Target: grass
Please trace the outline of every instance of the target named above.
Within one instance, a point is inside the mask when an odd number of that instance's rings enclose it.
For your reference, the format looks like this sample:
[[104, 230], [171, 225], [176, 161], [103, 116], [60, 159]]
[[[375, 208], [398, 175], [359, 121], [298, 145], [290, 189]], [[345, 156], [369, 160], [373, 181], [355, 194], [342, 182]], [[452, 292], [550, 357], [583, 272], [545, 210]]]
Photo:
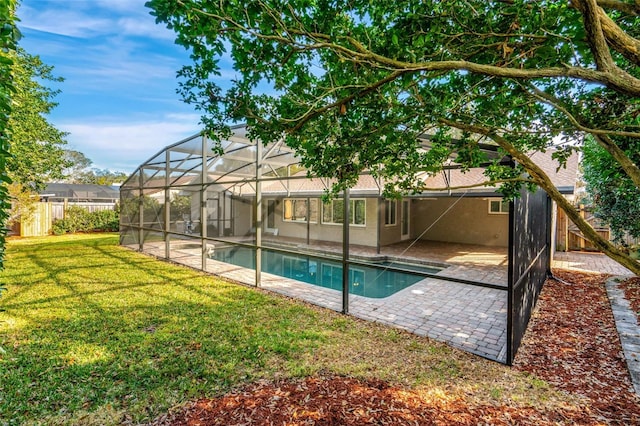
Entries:
[[233, 388], [258, 379], [330, 374], [379, 379], [481, 403], [543, 405], [567, 403], [568, 398], [541, 384], [540, 380], [426, 339], [258, 290], [224, 281], [182, 266], [170, 264], [117, 246], [117, 234], [96, 234], [9, 240], [5, 271], [0, 274], [2, 284], [10, 289], [0, 298], [0, 415], [0, 424], [110, 424], [146, 422], [191, 399], [219, 395]]

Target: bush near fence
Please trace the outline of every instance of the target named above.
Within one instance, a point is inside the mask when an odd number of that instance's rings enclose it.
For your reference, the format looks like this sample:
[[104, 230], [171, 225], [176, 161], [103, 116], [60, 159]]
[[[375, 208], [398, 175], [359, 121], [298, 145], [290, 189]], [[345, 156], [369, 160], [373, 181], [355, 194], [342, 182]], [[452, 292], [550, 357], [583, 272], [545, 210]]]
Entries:
[[119, 212], [116, 210], [99, 210], [91, 212], [87, 209], [79, 206], [70, 206], [66, 209], [64, 218], [55, 220], [52, 225], [52, 232], [56, 235], [61, 235], [66, 233], [87, 232], [114, 232], [119, 230]]

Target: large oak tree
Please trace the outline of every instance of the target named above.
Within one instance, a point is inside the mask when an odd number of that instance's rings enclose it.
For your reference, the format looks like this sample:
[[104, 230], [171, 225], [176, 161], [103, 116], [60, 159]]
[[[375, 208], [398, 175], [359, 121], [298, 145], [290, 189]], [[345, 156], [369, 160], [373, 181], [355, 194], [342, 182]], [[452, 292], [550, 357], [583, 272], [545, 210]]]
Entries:
[[[575, 0], [571, 1], [523, 0], [398, 0], [391, 2], [371, 0], [218, 0], [150, 0], [154, 15], [177, 33], [177, 42], [191, 49], [193, 62], [180, 70], [182, 97], [202, 110], [204, 124], [211, 133], [224, 136], [230, 121], [247, 121], [253, 136], [267, 142], [282, 138], [302, 156], [303, 163], [318, 175], [339, 178], [338, 190], [352, 184], [363, 169], [388, 177], [395, 191], [421, 190], [423, 172], [437, 172], [450, 157], [467, 168], [486, 162], [478, 142], [495, 144], [518, 165], [514, 168], [494, 164], [486, 169], [487, 182], [500, 183], [502, 192], [511, 197], [524, 184], [535, 184], [546, 191], [600, 250], [639, 275], [640, 264], [598, 235], [578, 214], [571, 204], [557, 191], [546, 174], [529, 158], [532, 151], [543, 151], [554, 145], [561, 148], [555, 155], [562, 161], [589, 136], [608, 152], [635, 186], [640, 188], [640, 170], [626, 147], [636, 146], [640, 135], [640, 1], [615, 0]], [[230, 62], [238, 74], [229, 87], [221, 74], [221, 63]], [[421, 152], [416, 137], [425, 133], [432, 135], [432, 150]]]

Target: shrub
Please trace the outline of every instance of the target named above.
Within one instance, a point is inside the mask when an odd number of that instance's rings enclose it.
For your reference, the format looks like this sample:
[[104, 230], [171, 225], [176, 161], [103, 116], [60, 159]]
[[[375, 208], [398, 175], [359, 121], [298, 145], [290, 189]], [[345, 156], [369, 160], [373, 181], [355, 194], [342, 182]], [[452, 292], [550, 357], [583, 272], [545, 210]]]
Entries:
[[118, 213], [114, 210], [101, 210], [89, 214], [89, 220], [90, 226], [92, 231], [96, 231], [111, 232], [119, 230], [119, 217]]
[[119, 228], [119, 215], [117, 211], [113, 210], [103, 210], [90, 212], [85, 208], [78, 206], [70, 206], [65, 211], [65, 218], [54, 221], [52, 225], [52, 232], [56, 235], [61, 235], [66, 233], [87, 232], [106, 232], [117, 231]]

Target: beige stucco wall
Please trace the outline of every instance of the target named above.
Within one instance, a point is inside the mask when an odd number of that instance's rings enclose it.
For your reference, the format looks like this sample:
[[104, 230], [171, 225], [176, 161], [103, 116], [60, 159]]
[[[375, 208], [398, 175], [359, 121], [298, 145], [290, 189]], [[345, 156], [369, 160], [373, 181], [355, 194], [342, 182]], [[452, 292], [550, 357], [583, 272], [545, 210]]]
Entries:
[[[463, 198], [450, 210], [439, 219], [421, 238], [425, 240], [474, 244], [492, 246], [508, 246], [508, 214], [489, 214], [488, 199], [484, 198]], [[436, 221], [457, 198], [448, 198], [428, 199], [430, 200], [413, 200], [411, 204], [411, 216], [412, 220], [411, 235], [413, 239], [417, 238], [421, 233]]]
[[[381, 218], [380, 237], [380, 245], [383, 246], [393, 244], [401, 241], [401, 225], [402, 205], [402, 201], [398, 200], [396, 204], [396, 225], [384, 225], [384, 201], [382, 200], [380, 201], [379, 210], [380, 208], [379, 216], [377, 216]], [[412, 226], [411, 219], [410, 221], [410, 227]]]
[[[366, 213], [365, 226], [360, 226], [354, 225], [350, 226], [350, 240], [351, 244], [372, 246], [376, 246], [377, 242], [377, 200], [373, 198], [366, 198]], [[343, 227], [339, 224], [323, 224], [321, 220], [322, 216], [322, 204], [320, 200], [316, 198], [318, 205], [318, 219], [317, 223], [309, 223], [309, 236], [310, 240], [318, 240], [334, 242], [342, 242], [342, 235]], [[282, 199], [278, 199], [275, 210], [275, 226], [278, 230], [278, 235], [287, 237], [307, 239], [307, 222], [301, 222], [283, 221], [283, 204]], [[267, 207], [269, 198], [266, 198], [263, 206], [265, 228], [267, 223]]]

